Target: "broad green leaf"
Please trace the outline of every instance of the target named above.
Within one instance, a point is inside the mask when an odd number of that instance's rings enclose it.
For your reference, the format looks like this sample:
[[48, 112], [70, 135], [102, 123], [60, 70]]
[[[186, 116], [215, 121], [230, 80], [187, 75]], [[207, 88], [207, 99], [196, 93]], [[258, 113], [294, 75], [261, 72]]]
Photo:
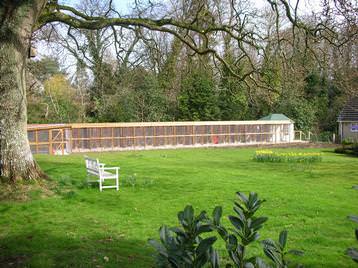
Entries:
[[252, 221], [251, 225], [250, 226], [252, 229], [257, 230], [261, 228], [263, 223], [264, 223], [269, 219], [266, 217], [259, 217], [253, 220]]
[[256, 257], [255, 263], [257, 268], [269, 268], [270, 266], [265, 263], [264, 260], [259, 257]]
[[358, 216], [355, 215], [351, 215], [347, 217], [349, 218], [349, 219], [357, 223], [358, 223]]
[[242, 220], [240, 218], [233, 216], [229, 216], [229, 219], [232, 224], [236, 229], [240, 230], [244, 228], [244, 224]]
[[185, 231], [177, 227], [172, 227], [170, 228], [169, 229], [169, 230], [177, 234], [178, 235], [186, 237], [186, 235]]
[[219, 225], [220, 224], [220, 220], [222, 216], [222, 207], [220, 206], [216, 206], [213, 211], [213, 222], [215, 225]]
[[358, 262], [358, 249], [354, 248], [349, 248], [346, 252], [346, 254], [352, 258], [355, 262]]
[[162, 244], [157, 241], [153, 239], [149, 239], [148, 242], [151, 246], [152, 246], [160, 253], [166, 256], [166, 257], [168, 256], [165, 248]]
[[233, 235], [229, 235], [227, 241], [226, 246], [229, 251], [235, 251], [237, 247], [238, 242], [236, 237]]
[[218, 252], [216, 250], [212, 249], [210, 253], [210, 260], [212, 268], [219, 268], [220, 266], [220, 260]]
[[240, 200], [242, 200], [246, 205], [248, 202], [248, 198], [245, 194], [241, 192], [237, 192], [237, 194]]
[[211, 236], [213, 237], [206, 238], [201, 241], [198, 246], [196, 250], [197, 254], [200, 255], [206, 253], [209, 248], [214, 244], [217, 239], [215, 236]]
[[264, 252], [266, 256], [272, 260], [276, 265], [278, 267], [282, 267], [283, 264], [280, 254], [272, 248], [264, 248]]
[[288, 233], [287, 230], [284, 230], [280, 232], [279, 239], [279, 243], [281, 247], [281, 250], [284, 250], [285, 247], [287, 242], [287, 237]]
[[202, 233], [206, 232], [210, 232], [214, 230], [212, 226], [208, 224], [203, 224], [205, 225], [199, 225], [199, 226], [196, 231], [196, 234], [199, 235]]
[[168, 239], [168, 238], [170, 235], [169, 236], [169, 231], [168, 227], [164, 225], [164, 226], [161, 227], [159, 231], [160, 235], [160, 236], [161, 241], [164, 245]]
[[288, 253], [294, 255], [299, 256], [303, 256], [304, 255], [304, 251], [293, 249], [292, 249], [288, 251]]
[[191, 205], [187, 205], [184, 210], [183, 213], [184, 213], [183, 216], [185, 221], [189, 224], [191, 224], [193, 220], [194, 216], [194, 210], [192, 206]]
[[250, 263], [252, 262], [248, 262], [244, 264], [244, 268], [255, 268], [254, 264]]

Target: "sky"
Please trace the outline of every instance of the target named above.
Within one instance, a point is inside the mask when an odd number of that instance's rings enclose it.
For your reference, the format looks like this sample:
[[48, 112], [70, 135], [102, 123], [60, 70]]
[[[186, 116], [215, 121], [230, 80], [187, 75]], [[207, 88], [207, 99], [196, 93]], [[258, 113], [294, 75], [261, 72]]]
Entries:
[[[300, 14], [304, 14], [311, 13], [313, 9], [318, 12], [320, 0], [300, 0], [299, 11]], [[134, 4], [135, 0], [112, 0], [116, 10], [120, 12], [121, 16], [130, 13], [131, 8]], [[71, 60], [71, 56], [63, 57], [63, 62], [60, 64], [67, 67], [66, 70], [68, 73], [73, 74], [75, 69], [74, 65], [74, 59]], [[251, 0], [252, 3], [255, 4], [256, 8], [261, 9], [265, 6], [268, 5], [267, 0]], [[82, 0], [60, 0], [60, 3], [71, 6], [75, 6]], [[51, 54], [51, 50], [49, 50], [41, 44], [37, 44], [41, 49], [38, 50], [43, 51], [42, 56], [40, 53], [38, 58]], [[295, 6], [297, 0], [289, 0], [289, 3], [293, 6]], [[153, 2], [159, 2], [163, 0], [161, 0], [151, 0]], [[145, 1], [150, 1], [148, 0], [142, 0]], [[164, 0], [165, 1], [171, 1], [169, 0]], [[171, 0], [174, 1], [176, 0]]]
[[[300, 12], [305, 13], [312, 10], [312, 9], [316, 11], [320, 9], [320, 0], [298, 0], [300, 1], [299, 8]], [[135, 0], [113, 0], [113, 2], [117, 10], [121, 12], [125, 13], [129, 10], [131, 5], [133, 5], [134, 1]], [[258, 8], [262, 7], [267, 4], [267, 0], [252, 0], [252, 1]], [[77, 5], [75, 4], [79, 2], [79, 0], [62, 0], [59, 2], [63, 3], [68, 4], [72, 6]], [[297, 0], [288, 0], [289, 3], [293, 6], [295, 6]], [[159, 0], [157, 1], [160, 2]]]
[[[134, 3], [134, 0], [113, 0], [113, 3], [117, 10], [124, 13], [129, 10], [130, 5]], [[71, 6], [75, 6], [79, 1], [80, 0], [60, 0], [60, 3], [65, 4], [67, 4]]]

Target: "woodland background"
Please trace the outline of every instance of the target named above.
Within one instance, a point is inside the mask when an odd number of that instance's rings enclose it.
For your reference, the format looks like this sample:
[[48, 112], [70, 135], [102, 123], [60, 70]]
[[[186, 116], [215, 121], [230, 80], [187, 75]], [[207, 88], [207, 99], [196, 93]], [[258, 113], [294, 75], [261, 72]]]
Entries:
[[[357, 94], [358, 77], [357, 68], [357, 39], [351, 37], [357, 30], [357, 24], [335, 23], [335, 28], [342, 42], [333, 44], [328, 38], [317, 40], [308, 38], [304, 28], [292, 27], [284, 16], [277, 16], [276, 12], [282, 12], [269, 6], [258, 9], [249, 1], [241, 0], [233, 6], [232, 1], [199, 0], [158, 3], [142, 7], [138, 1], [130, 11], [133, 15], [150, 17], [151, 13], [170, 12], [174, 18], [191, 20], [202, 27], [214, 18], [220, 21], [237, 20], [237, 24], [248, 38], [234, 41], [224, 34], [212, 34], [210, 42], [215, 42], [225, 63], [218, 61], [210, 54], [194, 53], [182, 42], [168, 33], [152, 31], [133, 26], [114, 28], [110, 27], [99, 30], [81, 30], [54, 23], [35, 33], [33, 44], [39, 55], [28, 63], [28, 123], [111, 122], [226, 120], [255, 120], [270, 113], [282, 113], [294, 120], [298, 130], [318, 132], [323, 138], [336, 130], [338, 113], [348, 98]], [[76, 9], [92, 16], [113, 16], [108, 10], [109, 1], [91, 0], [81, 0]], [[307, 13], [303, 15], [305, 22], [316, 26], [320, 21], [319, 13]], [[207, 40], [188, 31], [191, 39], [199, 46], [206, 44]], [[228, 66], [235, 66], [234, 71]]]

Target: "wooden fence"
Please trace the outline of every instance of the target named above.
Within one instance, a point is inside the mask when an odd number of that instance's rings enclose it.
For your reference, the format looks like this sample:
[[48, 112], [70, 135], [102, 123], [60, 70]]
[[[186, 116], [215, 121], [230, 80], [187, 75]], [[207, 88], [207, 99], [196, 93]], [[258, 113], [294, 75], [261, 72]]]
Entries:
[[57, 154], [68, 154], [74, 152], [105, 151], [136, 150], [158, 148], [172, 148], [218, 146], [232, 146], [248, 144], [286, 143], [294, 140], [293, 122], [289, 121], [223, 121], [203, 122], [181, 122], [125, 123], [102, 123], [72, 124], [36, 125], [28, 125], [28, 135], [31, 148], [33, 153]]

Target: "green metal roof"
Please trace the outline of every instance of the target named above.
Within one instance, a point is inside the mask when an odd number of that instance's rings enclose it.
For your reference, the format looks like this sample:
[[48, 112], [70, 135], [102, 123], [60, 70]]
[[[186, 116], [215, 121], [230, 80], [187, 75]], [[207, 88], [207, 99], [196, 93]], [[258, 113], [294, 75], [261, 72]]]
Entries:
[[288, 120], [292, 121], [292, 120], [283, 114], [270, 114], [266, 116], [259, 119], [260, 120], [268, 120], [277, 121]]

